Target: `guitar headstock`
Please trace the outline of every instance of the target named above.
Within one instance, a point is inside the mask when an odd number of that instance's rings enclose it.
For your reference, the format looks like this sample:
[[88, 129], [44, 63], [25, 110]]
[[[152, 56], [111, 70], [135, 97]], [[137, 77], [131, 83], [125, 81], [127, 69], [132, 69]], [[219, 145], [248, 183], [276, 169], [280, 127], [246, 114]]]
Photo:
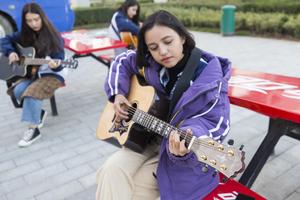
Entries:
[[61, 66], [65, 68], [67, 68], [76, 69], [78, 66], [78, 60], [75, 60], [71, 58], [67, 59], [66, 59], [62, 61], [61, 62]]
[[244, 158], [245, 160], [245, 152], [228, 145], [224, 145], [210, 138], [199, 138], [194, 141], [191, 149], [197, 156], [199, 161], [204, 163], [214, 168], [229, 178], [235, 177], [239, 173], [243, 171], [245, 167]]

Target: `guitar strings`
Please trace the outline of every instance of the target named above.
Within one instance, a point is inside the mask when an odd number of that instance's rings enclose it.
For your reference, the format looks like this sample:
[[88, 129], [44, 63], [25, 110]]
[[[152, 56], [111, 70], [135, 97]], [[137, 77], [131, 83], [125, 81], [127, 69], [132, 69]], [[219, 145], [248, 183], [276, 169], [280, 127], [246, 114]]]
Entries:
[[[133, 107], [129, 107], [128, 111], [130, 111], [130, 114], [133, 116], [136, 111], [143, 112], [141, 113], [145, 114], [146, 117], [150, 116], [152, 116], [148, 114], [143, 111], [140, 110]], [[190, 140], [194, 137], [181, 130], [175, 127], [169, 126], [171, 127], [179, 132], [179, 133], [182, 137], [182, 134], [188, 135], [183, 137], [190, 139], [188, 140]], [[168, 124], [163, 121], [157, 118], [158, 121], [163, 122], [163, 124]]]
[[[136, 111], [138, 111], [144, 114], [145, 114], [146, 117], [150, 116], [152, 116], [148, 114], [143, 111], [140, 110], [133, 107], [129, 107], [130, 114], [133, 116]], [[188, 135], [185, 137], [188, 138], [190, 140], [194, 137], [185, 133], [187, 132], [181, 131], [183, 130], [178, 129], [175, 127], [174, 127], [179, 133], [182, 137], [182, 134]], [[168, 124], [159, 119], [156, 119], [159, 121], [163, 123], [164, 124]], [[201, 144], [201, 141], [200, 142]]]
[[[30, 63], [37, 64], [44, 64], [45, 60], [48, 62], [51, 60], [47, 60], [42, 58], [26, 58], [25, 60], [25, 64], [32, 64]], [[57, 62], [61, 61], [61, 63], [68, 63], [67, 58], [66, 60], [52, 59], [54, 62]]]
[[[236, 149], [231, 147], [231, 148], [226, 147], [226, 146], [221, 144], [217, 142], [215, 143], [222, 145], [223, 149], [224, 150], [220, 150], [218, 146], [213, 145], [213, 146], [207, 142], [201, 141], [200, 139], [196, 139], [193, 143], [198, 145], [198, 148], [202, 146], [203, 147], [207, 147], [208, 149], [212, 149], [216, 151], [220, 154], [224, 154], [227, 157], [228, 161], [234, 162], [239, 156], [239, 154], [237, 153], [235, 153]], [[137, 108], [130, 106], [128, 106], [128, 111], [132, 118], [133, 118], [136, 113], [141, 113], [145, 118], [146, 116], [146, 122], [144, 126], [147, 126], [147, 118], [148, 120], [149, 121], [155, 119], [162, 123], [165, 127], [165, 125], [169, 126], [173, 129], [177, 130], [181, 137], [184, 133], [186, 138], [189, 138], [189, 142], [191, 142], [191, 140], [192, 136], [174, 126], [170, 125], [167, 123]], [[218, 164], [213, 166], [214, 168], [218, 169], [219, 164], [220, 164], [225, 162], [221, 161], [219, 162], [218, 158], [217, 161]], [[227, 149], [230, 150], [234, 151], [234, 153], [234, 154], [229, 156], [228, 153]], [[206, 163], [210, 165], [207, 160], [206, 162], [204, 161]], [[204, 155], [208, 154], [202, 151], [204, 154]], [[165, 128], [161, 127], [159, 127], [163, 129]], [[208, 155], [208, 159], [211, 159], [209, 157]], [[142, 121], [144, 121], [143, 119], [142, 117]], [[156, 128], [156, 123], [155, 126]]]
[[[137, 111], [143, 114], [144, 114], [149, 120], [152, 116], [154, 120], [156, 117], [153, 116], [143, 111], [131, 106], [129, 106], [128, 110], [131, 115], [133, 116]], [[196, 140], [193, 142], [199, 145], [204, 146], [211, 149], [217, 150], [222, 153], [227, 154], [227, 152], [223, 151], [219, 151], [219, 148], [217, 146], [213, 146], [209, 144], [206, 142], [200, 140]], [[189, 139], [188, 140], [189, 143], [192, 140], [193, 136], [186, 133], [186, 132], [175, 127], [169, 126], [174, 129], [175, 128], [180, 135], [181, 137]], [[157, 118], [157, 120], [161, 122], [163, 122], [164, 126], [165, 124], [169, 125], [167, 123]], [[219, 143], [217, 143], [223, 146], [224, 148], [228, 148], [227, 147]], [[234, 150], [232, 147], [231, 150]]]
[[[231, 170], [228, 172], [232, 171], [232, 167], [229, 165], [233, 165], [232, 164], [237, 157], [238, 156], [228, 156], [228, 154], [224, 151], [219, 151], [219, 149], [217, 149], [217, 147], [209, 145], [206, 143], [199, 140], [195, 140], [196, 144], [200, 146], [205, 146], [209, 149], [213, 149], [219, 153], [225, 155], [227, 158], [227, 162], [229, 162], [229, 164], [224, 163], [224, 161], [214, 158], [210, 158], [209, 154], [205, 152], [202, 151], [200, 152], [208, 158], [204, 160], [202, 160], [200, 155], [199, 154], [198, 160], [201, 162], [203, 162], [211, 166], [217, 170], [222, 172], [222, 170], [224, 174], [225, 170], [220, 167], [225, 164]], [[142, 121], [146, 123], [141, 123], [142, 126], [143, 124], [147, 127], [148, 121], [152, 120], [155, 119], [160, 121], [163, 122], [164, 126], [169, 124], [143, 111], [133, 107], [129, 107], [128, 111], [132, 118], [133, 118], [136, 112], [143, 114], [143, 116], [146, 118], [142, 118]], [[174, 127], [175, 128], [179, 131], [180, 135], [184, 132]], [[211, 160], [212, 159], [216, 161], [216, 162], [214, 165]], [[185, 134], [185, 136], [191, 138], [188, 134]], [[229, 173], [228, 177], [232, 176], [232, 174], [230, 175]], [[229, 158], [233, 158], [233, 160], [231, 159]], [[236, 173], [237, 169], [234, 173]], [[156, 126], [156, 125], [157, 124], [153, 125]]]

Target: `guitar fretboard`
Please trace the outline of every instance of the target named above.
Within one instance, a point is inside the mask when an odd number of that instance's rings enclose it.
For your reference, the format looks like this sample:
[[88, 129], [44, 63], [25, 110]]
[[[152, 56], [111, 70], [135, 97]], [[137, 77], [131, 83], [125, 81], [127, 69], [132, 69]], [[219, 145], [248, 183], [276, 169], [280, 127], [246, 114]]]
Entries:
[[[26, 65], [40, 65], [47, 64], [51, 61], [49, 60], [36, 58], [32, 59], [33, 58], [25, 58], [24, 63]], [[61, 60], [61, 64], [68, 64], [68, 62]], [[55, 60], [53, 61], [58, 63], [60, 61], [56, 59], [53, 59]]]
[[180, 138], [186, 140], [186, 145], [189, 145], [191, 138], [188, 134], [188, 133], [177, 128], [143, 111], [135, 108], [130, 107], [132, 108], [129, 110], [133, 110], [134, 112], [133, 117], [132, 115], [132, 120], [137, 123], [150, 130], [164, 137], [168, 137], [170, 133], [174, 130], [177, 131], [178, 134], [180, 134]]
[[185, 145], [191, 149], [196, 155], [199, 161], [204, 163], [212, 167], [221, 172], [228, 177], [234, 177], [238, 173], [242, 172], [244, 168], [244, 152], [235, 149], [229, 146], [227, 147], [217, 142], [210, 138], [204, 138], [200, 139], [190, 135], [185, 131], [179, 129], [149, 114], [143, 111], [136, 108], [131, 107], [128, 109], [132, 116], [131, 120], [140, 125], [164, 137], [168, 137], [170, 133], [174, 130], [180, 134], [180, 138], [186, 140]]

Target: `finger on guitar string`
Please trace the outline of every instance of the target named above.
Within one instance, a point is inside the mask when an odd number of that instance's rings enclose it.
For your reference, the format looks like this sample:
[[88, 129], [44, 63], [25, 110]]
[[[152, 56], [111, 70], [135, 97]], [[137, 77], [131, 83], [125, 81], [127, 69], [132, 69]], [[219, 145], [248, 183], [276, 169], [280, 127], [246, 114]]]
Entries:
[[50, 68], [54, 69], [57, 68], [60, 64], [60, 60], [59, 62], [52, 60], [50, 60], [48, 64], [50, 67]]
[[174, 148], [175, 150], [174, 145], [174, 132], [172, 131], [169, 136], [169, 150], [172, 154], [176, 155], [175, 154]]
[[186, 143], [185, 145], [186, 141], [185, 140], [181, 140], [180, 143], [179, 150], [179, 154], [180, 156], [184, 156], [185, 154], [189, 153], [189, 151], [186, 147]]
[[173, 154], [177, 156], [183, 156], [187, 153], [190, 151], [186, 148], [185, 142], [187, 141], [185, 139], [181, 140], [180, 141], [180, 136], [177, 131], [173, 131], [170, 133], [169, 142], [169, 151]]
[[129, 105], [130, 107], [130, 104], [126, 98], [122, 95], [119, 94], [115, 96], [114, 104], [114, 108], [115, 112], [117, 118], [122, 119], [128, 119], [129, 112], [128, 114], [127, 109]]
[[19, 61], [19, 57], [17, 53], [16, 52], [12, 52], [11, 54], [10, 52], [8, 59], [9, 57], [9, 65], [10, 65], [15, 62]]
[[59, 66], [61, 65], [61, 60], [55, 60], [56, 65]]
[[123, 118], [127, 118], [129, 114], [127, 111], [126, 107], [127, 106], [122, 103], [118, 103], [114, 104], [115, 106], [115, 111], [118, 117], [119, 116]]
[[175, 133], [174, 134], [174, 145], [175, 151], [178, 155], [179, 152], [180, 144], [180, 136], [177, 132]]

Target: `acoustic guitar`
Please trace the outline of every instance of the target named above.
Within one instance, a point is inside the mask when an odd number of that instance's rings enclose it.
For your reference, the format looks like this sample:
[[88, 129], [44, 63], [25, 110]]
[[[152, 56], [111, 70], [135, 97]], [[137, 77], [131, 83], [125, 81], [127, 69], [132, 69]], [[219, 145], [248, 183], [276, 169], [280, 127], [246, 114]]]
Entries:
[[128, 47], [131, 47], [133, 49], [137, 49], [138, 41], [137, 36], [131, 34], [133, 33], [130, 32], [120, 32], [120, 36], [122, 41], [128, 45]]
[[[106, 141], [113, 143], [118, 143], [125, 146], [128, 142], [130, 144], [133, 142], [129, 142], [131, 128], [136, 124], [140, 125], [153, 132], [164, 137], [168, 137], [171, 131], [176, 130], [180, 135], [180, 137], [186, 141], [186, 146], [197, 155], [199, 161], [204, 163], [214, 168], [229, 178], [235, 176], [244, 170], [244, 156], [245, 152], [236, 148], [219, 143], [210, 138], [197, 138], [194, 136], [189, 135], [184, 131], [177, 128], [147, 113], [152, 103], [154, 95], [154, 89], [150, 86], [142, 86], [138, 83], [137, 78], [133, 76], [131, 84], [130, 93], [128, 99], [131, 104], [127, 109], [130, 114], [129, 120], [124, 120], [120, 123], [115, 123], [114, 116], [115, 118], [113, 104], [109, 102], [105, 107], [99, 121], [96, 134], [97, 138]], [[130, 146], [126, 145], [130, 148]]]
[[[28, 66], [32, 65], [39, 66], [45, 64], [49, 64], [50, 60], [38, 58], [35, 58], [36, 50], [32, 47], [23, 48], [20, 44], [16, 44], [16, 47], [19, 55], [20, 61], [9, 65], [9, 59], [4, 54], [0, 52], [0, 79], [3, 80], [7, 80], [11, 79], [15, 77], [22, 77], [26, 76], [28, 70]], [[76, 69], [78, 65], [78, 61], [76, 60], [71, 59], [61, 60], [57, 59], [53, 59], [55, 63], [60, 61], [61, 66], [65, 68], [69, 68]]]

